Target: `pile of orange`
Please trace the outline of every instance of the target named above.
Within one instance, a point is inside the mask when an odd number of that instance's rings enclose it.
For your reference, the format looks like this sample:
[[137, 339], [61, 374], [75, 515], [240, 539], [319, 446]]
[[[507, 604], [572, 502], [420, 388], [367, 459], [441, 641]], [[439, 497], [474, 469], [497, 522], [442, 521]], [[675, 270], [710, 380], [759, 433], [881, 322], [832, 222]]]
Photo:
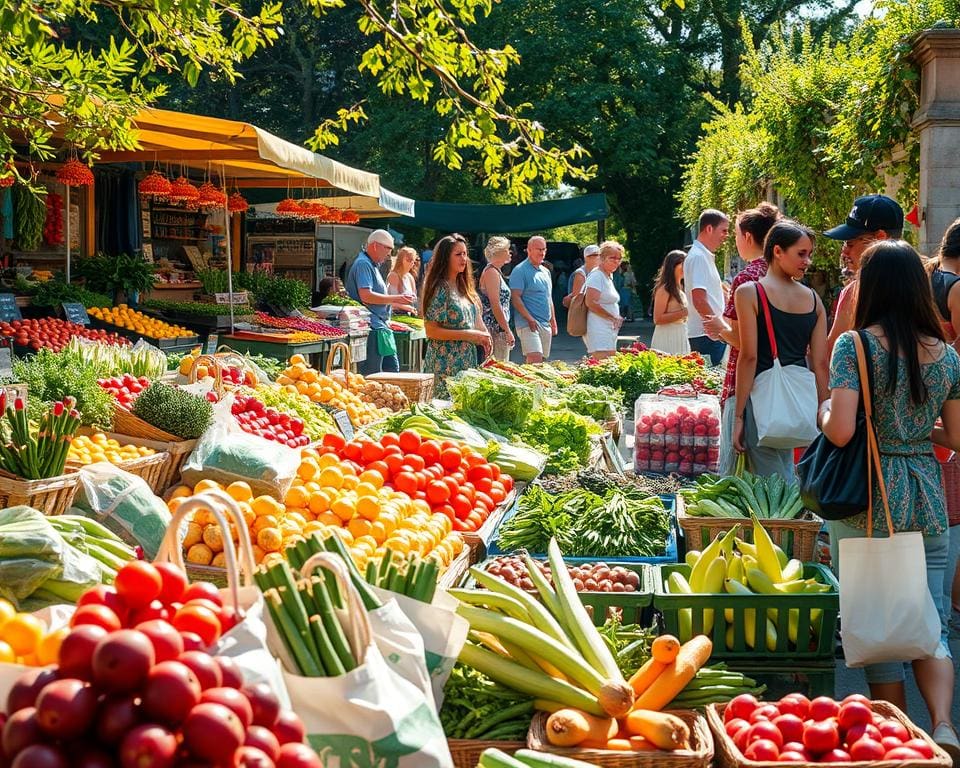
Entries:
[[103, 322], [122, 328], [133, 331], [141, 335], [157, 339], [167, 339], [196, 336], [197, 335], [183, 327], [165, 322], [161, 320], [151, 317], [129, 307], [125, 304], [121, 304], [116, 307], [96, 308], [87, 309], [89, 315]]
[[100, 431], [89, 436], [85, 435], [78, 435], [72, 439], [67, 456], [67, 461], [86, 465], [99, 462], [108, 462], [116, 465], [143, 457], [156, 454], [155, 450], [146, 446], [138, 446], [130, 444], [121, 444], [116, 439], [108, 438]]
[[30, 666], [45, 666], [56, 663], [63, 638], [69, 633], [69, 627], [64, 627], [50, 632], [45, 622], [30, 613], [19, 613], [9, 601], [0, 598], [0, 663], [15, 663]]
[[288, 366], [276, 380], [277, 384], [283, 386], [286, 391], [297, 393], [309, 398], [312, 402], [346, 411], [352, 424], [356, 426], [365, 425], [386, 417], [390, 412], [365, 402], [356, 394], [336, 379], [318, 371], [310, 366], [302, 355], [294, 355], [289, 359]]
[[[354, 464], [340, 461], [334, 454], [320, 454], [312, 449], [304, 449], [297, 476], [282, 503], [269, 496], [254, 497], [248, 484], [236, 481], [223, 489], [238, 502], [251, 536], [255, 562], [268, 565], [282, 558], [282, 549], [316, 534], [341, 536], [359, 568], [364, 568], [369, 560], [379, 558], [386, 546], [396, 553], [435, 557], [441, 566], [448, 565], [463, 551], [465, 544], [461, 534], [453, 532], [449, 517], [431, 511], [427, 501], [411, 499], [407, 494], [384, 487], [384, 477], [374, 469], [358, 473]], [[210, 513], [197, 512], [188, 523], [183, 545], [188, 561], [194, 564], [224, 566], [223, 534]], [[194, 488], [180, 486], [174, 490], [168, 503], [172, 513], [189, 496], [222, 486], [211, 480], [202, 480]], [[237, 532], [231, 523], [230, 538], [237, 541]]]

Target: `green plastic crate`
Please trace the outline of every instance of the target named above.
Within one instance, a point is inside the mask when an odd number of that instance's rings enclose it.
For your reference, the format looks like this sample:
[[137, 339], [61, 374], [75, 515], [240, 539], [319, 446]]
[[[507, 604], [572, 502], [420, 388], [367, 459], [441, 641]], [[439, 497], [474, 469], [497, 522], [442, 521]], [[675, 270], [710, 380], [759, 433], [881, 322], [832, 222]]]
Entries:
[[[712, 659], [730, 661], [763, 659], [769, 662], [795, 661], [800, 663], [833, 658], [839, 611], [839, 585], [830, 570], [817, 563], [805, 563], [803, 578], [813, 578], [834, 588], [830, 592], [819, 594], [783, 594], [771, 595], [701, 594], [685, 595], [667, 593], [666, 582], [671, 572], [678, 571], [687, 579], [691, 569], [687, 564], [659, 565], [653, 570], [654, 608], [661, 614], [664, 631], [679, 637], [679, 610], [692, 609], [692, 634], [704, 634], [704, 611], [713, 610], [714, 624], [710, 635], [713, 642]], [[769, 609], [776, 609], [778, 613], [775, 623], [777, 635], [775, 649], [769, 650], [766, 644], [765, 620]], [[798, 611], [797, 637], [811, 637], [809, 643], [796, 646], [790, 641], [788, 630], [789, 613], [792, 609]], [[756, 649], [747, 646], [745, 634], [745, 611], [755, 609]], [[732, 609], [733, 638], [731, 648], [726, 643], [728, 623], [725, 612]], [[812, 622], [811, 611], [821, 610], [822, 615]]]
[[[618, 566], [637, 573], [640, 579], [640, 583], [637, 592], [578, 592], [581, 602], [587, 607], [596, 626], [602, 626], [611, 610], [615, 609], [621, 612], [621, 621], [625, 624], [640, 624], [646, 626], [650, 624], [651, 614], [650, 608], [653, 603], [653, 571], [651, 566], [643, 563], [626, 562], [596, 558], [593, 562], [602, 562], [611, 567]], [[468, 572], [461, 585], [467, 588], [475, 588], [477, 584]], [[496, 558], [490, 557], [475, 566], [486, 571], [486, 565]], [[584, 564], [579, 559], [575, 561], [564, 561], [571, 567]], [[544, 558], [534, 558], [540, 561]]]

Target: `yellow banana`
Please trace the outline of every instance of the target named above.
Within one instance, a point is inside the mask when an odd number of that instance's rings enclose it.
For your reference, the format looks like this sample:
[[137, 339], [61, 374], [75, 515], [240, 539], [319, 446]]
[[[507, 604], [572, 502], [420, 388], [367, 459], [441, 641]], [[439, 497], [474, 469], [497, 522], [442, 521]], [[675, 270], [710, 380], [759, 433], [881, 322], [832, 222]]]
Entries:
[[740, 554], [756, 557], [756, 546], [739, 538], [735, 542], [737, 549], [742, 553]]
[[689, 580], [690, 586], [694, 593], [699, 593], [703, 592], [703, 580], [707, 570], [712, 562], [721, 553], [721, 544], [724, 534], [720, 532], [703, 551], [695, 564], [691, 569]]
[[762, 571], [756, 568], [746, 568], [747, 582], [752, 589], [761, 594], [794, 594], [805, 592], [807, 588], [806, 582], [802, 580], [797, 580], [786, 582], [775, 583]]
[[[678, 609], [678, 639], [682, 642], [686, 642], [692, 638], [692, 609], [686, 608]], [[667, 585], [668, 591], [672, 594], [691, 594], [692, 592], [690, 585], [684, 577], [679, 573], [675, 571], [668, 576]]]
[[697, 550], [691, 550], [686, 552], [685, 557], [685, 563], [692, 569], [696, 564], [698, 560], [701, 555], [701, 552]]
[[782, 570], [772, 539], [756, 517], [752, 515], [754, 540], [757, 552], [757, 560], [763, 573], [774, 583], [783, 581]]
[[782, 573], [784, 581], [793, 581], [803, 578], [803, 565], [801, 561], [796, 559], [791, 559], [783, 566]]
[[740, 528], [740, 524], [737, 523], [725, 534], [721, 542], [721, 549], [725, 558], [729, 559], [732, 555], [733, 550], [733, 546], [737, 538], [736, 535]]
[[743, 564], [741, 557], [734, 555], [729, 558], [727, 564], [727, 570], [726, 577], [733, 580], [742, 581], [744, 577]]
[[775, 542], [773, 545], [777, 558], [779, 564], [782, 569], [786, 567], [789, 561], [788, 557], [784, 550], [779, 547]]
[[[706, 572], [703, 583], [703, 592], [707, 594], [719, 594], [723, 592], [726, 572], [726, 561], [721, 557], [717, 557], [710, 564]], [[713, 609], [705, 609], [703, 612], [703, 630], [704, 634], [710, 635], [712, 631], [714, 623], [714, 613]]]

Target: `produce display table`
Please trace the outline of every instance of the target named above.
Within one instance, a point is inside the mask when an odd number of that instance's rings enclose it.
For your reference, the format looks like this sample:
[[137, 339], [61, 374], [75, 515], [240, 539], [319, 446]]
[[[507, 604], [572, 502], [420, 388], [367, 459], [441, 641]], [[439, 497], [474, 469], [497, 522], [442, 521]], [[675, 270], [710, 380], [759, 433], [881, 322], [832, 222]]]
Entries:
[[426, 343], [426, 335], [423, 329], [413, 329], [408, 332], [394, 331], [401, 371], [416, 372], [421, 372]]
[[129, 339], [135, 343], [141, 339], [148, 343], [165, 351], [172, 351], [182, 348], [191, 349], [201, 342], [200, 335], [185, 337], [166, 338], [160, 339], [147, 336], [134, 331], [101, 321], [91, 316], [89, 327], [110, 331]]
[[294, 354], [302, 354], [315, 367], [319, 368], [322, 362], [322, 357], [328, 353], [333, 343], [341, 339], [336, 337], [315, 342], [299, 343], [283, 343], [271, 341], [262, 341], [239, 337], [232, 335], [225, 335], [221, 340], [236, 351], [241, 353], [258, 354], [285, 362]]

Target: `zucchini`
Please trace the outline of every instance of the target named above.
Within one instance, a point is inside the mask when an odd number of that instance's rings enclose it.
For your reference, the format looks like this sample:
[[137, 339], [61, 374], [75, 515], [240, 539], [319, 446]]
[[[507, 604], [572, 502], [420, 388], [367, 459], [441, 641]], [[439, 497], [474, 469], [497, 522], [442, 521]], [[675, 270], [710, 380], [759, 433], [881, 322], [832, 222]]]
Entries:
[[535, 751], [533, 750], [523, 749], [515, 753], [515, 758], [529, 768], [596, 768], [595, 764], [582, 761], [556, 754]]
[[479, 768], [528, 768], [528, 764], [519, 761], [498, 749], [494, 748], [488, 748], [481, 754], [479, 762]]

